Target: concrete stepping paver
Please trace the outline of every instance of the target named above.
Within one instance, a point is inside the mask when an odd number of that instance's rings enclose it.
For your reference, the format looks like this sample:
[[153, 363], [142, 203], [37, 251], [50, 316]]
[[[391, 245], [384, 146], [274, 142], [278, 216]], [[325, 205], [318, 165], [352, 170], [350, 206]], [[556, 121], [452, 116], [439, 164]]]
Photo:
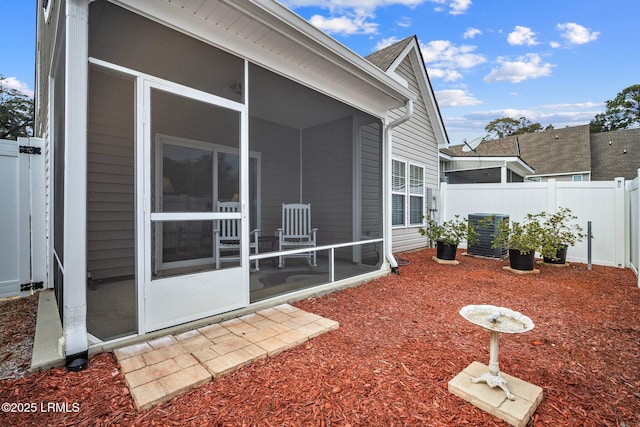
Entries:
[[136, 405], [139, 410], [147, 409], [220, 376], [234, 371], [255, 361], [279, 354], [323, 333], [338, 329], [338, 322], [299, 309], [288, 304], [278, 306], [240, 317], [182, 333], [158, 338], [115, 350], [114, 352]]

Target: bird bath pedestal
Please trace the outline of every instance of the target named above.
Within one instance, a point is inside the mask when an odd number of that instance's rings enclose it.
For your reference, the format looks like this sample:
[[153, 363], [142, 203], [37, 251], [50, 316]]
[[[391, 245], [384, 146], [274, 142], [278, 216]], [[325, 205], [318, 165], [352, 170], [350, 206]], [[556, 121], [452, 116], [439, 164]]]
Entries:
[[[460, 315], [470, 322], [483, 328], [490, 332], [490, 358], [488, 367], [478, 362], [473, 362], [448, 383], [449, 391], [488, 412], [506, 421], [513, 426], [525, 427], [542, 399], [542, 388], [500, 372], [498, 358], [500, 333], [514, 334], [526, 332], [533, 329], [534, 325], [530, 318], [507, 308], [490, 305], [467, 305], [460, 310]], [[490, 387], [475, 385], [484, 383]], [[507, 388], [507, 379], [510, 384]]]

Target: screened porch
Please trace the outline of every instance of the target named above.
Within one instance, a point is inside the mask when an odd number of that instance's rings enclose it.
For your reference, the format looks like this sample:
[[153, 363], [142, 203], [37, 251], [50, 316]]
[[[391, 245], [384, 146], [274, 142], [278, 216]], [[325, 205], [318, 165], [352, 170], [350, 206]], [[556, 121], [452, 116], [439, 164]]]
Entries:
[[[185, 293], [196, 292], [188, 285], [195, 276], [207, 277], [201, 284], [214, 283], [222, 296], [232, 287], [236, 299], [209, 310], [205, 297], [200, 310], [178, 319], [190, 320], [280, 295], [380, 270], [383, 259], [383, 181], [382, 120], [255, 64], [104, 1], [91, 3], [89, 19], [90, 48], [87, 183], [87, 327], [92, 341], [97, 342], [139, 333], [140, 310], [152, 311], [140, 302], [141, 292], [150, 293], [161, 280]], [[312, 226], [318, 230], [314, 248], [279, 250], [277, 231], [282, 226], [282, 203], [310, 203]], [[238, 238], [229, 249], [221, 251], [219, 239], [223, 224], [235, 223]], [[317, 267], [302, 258], [289, 259], [279, 268], [279, 257], [316, 251]], [[249, 271], [248, 283], [238, 275], [234, 271]], [[237, 208], [221, 212], [221, 203]], [[203, 276], [209, 272], [221, 272], [216, 276]]]

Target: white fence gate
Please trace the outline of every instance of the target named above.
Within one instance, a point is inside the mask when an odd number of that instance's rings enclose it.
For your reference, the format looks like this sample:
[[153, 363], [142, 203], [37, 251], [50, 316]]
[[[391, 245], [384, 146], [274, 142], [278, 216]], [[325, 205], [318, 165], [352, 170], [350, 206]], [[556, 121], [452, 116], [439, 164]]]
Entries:
[[[637, 267], [637, 253], [631, 250], [633, 238], [637, 244], [638, 234], [637, 207], [635, 220], [631, 219], [629, 197], [630, 191], [623, 178], [619, 178], [613, 181], [591, 181], [581, 182], [559, 181], [498, 184], [442, 184], [440, 220], [452, 219], [457, 214], [463, 217], [476, 213], [505, 214], [513, 221], [522, 221], [527, 213], [554, 212], [560, 207], [568, 208], [578, 217], [577, 222], [586, 232], [588, 221], [592, 226], [592, 264], [621, 267], [630, 267], [630, 258], [635, 255]], [[567, 260], [584, 263], [588, 261], [586, 240], [569, 249]], [[635, 229], [630, 225], [635, 221]]]
[[42, 140], [35, 138], [19, 138], [19, 141], [0, 140], [0, 298], [21, 295], [27, 295], [35, 289], [43, 288], [46, 276], [45, 245], [46, 241], [45, 230], [45, 197], [44, 193], [45, 177], [43, 146]]

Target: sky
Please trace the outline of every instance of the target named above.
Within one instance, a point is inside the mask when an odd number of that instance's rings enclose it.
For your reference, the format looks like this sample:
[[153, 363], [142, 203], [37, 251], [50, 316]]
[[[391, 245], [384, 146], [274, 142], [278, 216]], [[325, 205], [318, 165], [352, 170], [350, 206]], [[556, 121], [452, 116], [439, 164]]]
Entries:
[[[640, 82], [640, 57], [636, 44], [640, 37], [640, 2], [635, 0], [320, 0], [280, 0], [284, 5], [358, 54], [364, 56], [409, 36], [417, 36], [451, 145], [474, 141], [486, 135], [485, 126], [495, 118], [508, 117], [516, 119], [523, 117], [546, 126], [550, 124], [557, 128], [587, 124], [597, 114], [605, 111], [605, 101], [612, 99], [622, 90]], [[35, 27], [36, 0], [0, 0], [0, 72], [12, 86], [30, 95], [34, 89]]]

